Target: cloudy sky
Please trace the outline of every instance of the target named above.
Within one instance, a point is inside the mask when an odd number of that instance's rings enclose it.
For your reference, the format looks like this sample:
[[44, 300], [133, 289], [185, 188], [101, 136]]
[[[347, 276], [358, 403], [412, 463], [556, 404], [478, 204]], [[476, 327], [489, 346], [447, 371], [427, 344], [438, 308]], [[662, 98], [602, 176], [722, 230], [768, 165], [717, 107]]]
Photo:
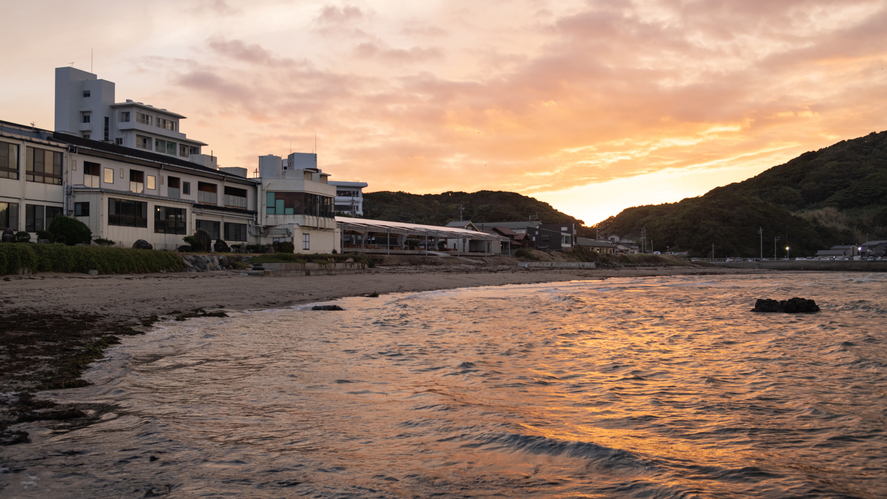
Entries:
[[432, 193], [447, 191], [507, 190], [535, 196], [591, 225], [630, 206], [675, 201], [751, 176], [805, 152], [887, 128], [887, 0], [426, 0], [414, 2], [374, 0], [332, 1], [289, 0], [29, 1], [4, 4], [0, 120], [53, 128], [53, 68], [72, 64], [116, 83], [118, 101], [130, 98], [189, 116], [180, 127], [189, 137], [207, 142], [222, 166], [256, 167], [258, 155], [314, 151], [316, 135], [320, 167], [335, 179], [368, 181], [369, 189]]

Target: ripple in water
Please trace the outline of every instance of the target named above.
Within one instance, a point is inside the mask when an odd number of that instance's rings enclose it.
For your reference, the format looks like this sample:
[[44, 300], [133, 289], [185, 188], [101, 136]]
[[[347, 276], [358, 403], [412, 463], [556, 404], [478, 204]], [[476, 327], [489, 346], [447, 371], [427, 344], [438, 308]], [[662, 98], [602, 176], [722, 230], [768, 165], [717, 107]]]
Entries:
[[[345, 312], [312, 312], [302, 308], [234, 314], [228, 319], [200, 319], [162, 324], [145, 337], [128, 338], [88, 374], [94, 386], [45, 394], [58, 401], [78, 403], [95, 413], [92, 423], [78, 428], [44, 422], [23, 424], [35, 443], [0, 449], [0, 495], [7, 497], [213, 497], [232, 495], [255, 497], [427, 497], [882, 497], [887, 485], [885, 314], [887, 278], [876, 274], [788, 274], [773, 276], [647, 278], [499, 287], [340, 300]], [[756, 298], [788, 298], [796, 295], [817, 300], [820, 314], [797, 316], [749, 313]]]

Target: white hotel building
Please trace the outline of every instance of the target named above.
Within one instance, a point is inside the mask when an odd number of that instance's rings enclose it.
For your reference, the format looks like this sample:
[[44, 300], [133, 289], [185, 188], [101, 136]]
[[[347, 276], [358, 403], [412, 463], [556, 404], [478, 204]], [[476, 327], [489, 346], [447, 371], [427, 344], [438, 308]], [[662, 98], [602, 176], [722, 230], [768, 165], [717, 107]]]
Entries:
[[109, 239], [126, 248], [142, 238], [158, 249], [173, 249], [185, 243], [182, 238], [202, 228], [228, 243], [262, 244], [278, 241], [293, 241], [296, 252], [324, 253], [342, 249], [334, 216], [336, 187], [328, 182], [329, 175], [319, 171], [315, 154], [292, 153], [286, 160], [275, 156], [259, 157], [260, 178], [247, 178], [247, 168], [218, 168], [216, 158], [202, 153], [205, 143], [188, 138], [180, 129], [181, 115], [135, 101], [115, 102], [115, 85], [82, 70], [67, 67], [56, 69], [55, 132], [0, 121], [0, 228], [35, 233], [46, 228], [56, 215], [72, 215], [90, 226], [94, 238]]

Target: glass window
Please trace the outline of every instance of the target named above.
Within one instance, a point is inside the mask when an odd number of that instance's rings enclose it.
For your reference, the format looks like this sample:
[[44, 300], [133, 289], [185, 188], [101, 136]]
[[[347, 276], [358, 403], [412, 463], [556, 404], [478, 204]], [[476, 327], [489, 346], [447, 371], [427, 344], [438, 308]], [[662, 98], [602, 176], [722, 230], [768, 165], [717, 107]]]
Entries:
[[334, 210], [335, 206], [333, 197], [325, 196], [302, 192], [268, 192], [266, 195], [266, 214], [287, 215], [305, 215], [329, 218], [334, 217]]
[[61, 152], [51, 151], [29, 147], [27, 148], [26, 181], [58, 185], [62, 185], [62, 162], [63, 156]]
[[93, 187], [95, 188], [100, 187], [100, 177], [99, 177], [101, 168], [99, 164], [95, 163], [89, 162], [84, 161], [84, 186], [89, 187]]
[[145, 136], [137, 135], [136, 138], [136, 147], [141, 149], [150, 150], [151, 140], [150, 138]]
[[109, 198], [109, 214], [108, 221], [109, 225], [137, 227], [147, 228], [147, 203], [145, 202]]
[[83, 113], [82, 116], [82, 123], [90, 123], [91, 119], [91, 115], [88, 113]]
[[214, 221], [200, 220], [196, 220], [196, 228], [197, 230], [201, 229], [205, 230], [210, 234], [211, 238], [216, 240], [220, 238], [220, 222]]
[[74, 215], [79, 217], [80, 216], [89, 216], [90, 210], [89, 211], [90, 206], [90, 202], [75, 202], [74, 211]]
[[186, 195], [190, 195], [191, 190], [190, 189], [190, 182], [183, 182], [182, 185], [182, 194]]
[[310, 234], [306, 233], [304, 234], [303, 235], [303, 250], [310, 250]]
[[33, 232], [45, 230], [44, 206], [40, 205], [34, 205], [26, 204], [26, 225], [25, 230], [29, 232]]
[[202, 182], [198, 182], [198, 203], [217, 205], [217, 185]]
[[189, 147], [186, 145], [183, 144], [179, 145], [179, 156], [184, 157], [188, 157], [189, 155]]
[[83, 93], [83, 97], [86, 98], [90, 97], [91, 95], [91, 91], [89, 90], [84, 90]]
[[224, 239], [227, 241], [247, 241], [247, 224], [225, 223], [224, 227], [225, 227]]
[[144, 179], [145, 177], [144, 172], [135, 170], [130, 170], [130, 191], [140, 193], [144, 191]]
[[105, 183], [112, 184], [114, 183], [114, 172], [113, 168], [105, 168], [104, 171], [104, 179], [103, 179]]
[[155, 190], [156, 188], [156, 177], [154, 176], [149, 176], [151, 175], [147, 176], [147, 183], [146, 188], [150, 190]]
[[179, 178], [169, 176], [171, 177], [167, 177], [168, 193], [168, 197], [176, 199], [180, 198], [181, 191], [180, 187], [181, 183]]
[[128, 111], [123, 111], [125, 112], [121, 112], [121, 122], [129, 122], [130, 120], [130, 112]]
[[0, 202], [0, 230], [7, 229], [7, 228], [12, 230], [17, 231], [19, 227], [19, 205], [16, 203], [12, 203]]
[[154, 233], [177, 234], [186, 235], [186, 209], [182, 208], [176, 208], [159, 206], [155, 206]]
[[231, 207], [245, 209], [247, 208], [247, 190], [226, 186], [224, 187], [224, 205], [227, 207]]
[[14, 179], [14, 180], [19, 178], [18, 162], [18, 145], [0, 142], [0, 178]]

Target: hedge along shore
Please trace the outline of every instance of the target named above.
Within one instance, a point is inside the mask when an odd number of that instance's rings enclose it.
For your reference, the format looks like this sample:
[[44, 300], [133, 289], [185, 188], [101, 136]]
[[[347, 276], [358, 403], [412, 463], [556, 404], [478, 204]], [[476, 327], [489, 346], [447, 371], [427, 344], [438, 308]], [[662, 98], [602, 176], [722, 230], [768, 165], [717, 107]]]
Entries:
[[377, 267], [365, 273], [293, 277], [255, 277], [235, 271], [193, 272], [129, 275], [99, 275], [46, 273], [4, 276], [0, 284], [0, 388], [0, 444], [27, 442], [27, 436], [8, 428], [10, 424], [38, 419], [81, 420], [88, 416], [77, 408], [61, 407], [31, 398], [30, 394], [41, 389], [83, 386], [79, 376], [91, 361], [101, 358], [103, 349], [117, 342], [120, 337], [146, 331], [156, 320], [171, 320], [235, 310], [281, 308], [299, 304], [328, 301], [347, 296], [427, 291], [454, 288], [626, 277], [638, 277], [670, 275], [759, 273], [763, 271], [693, 267], [655, 267], [620, 270], [525, 270], [512, 264], [492, 266], [423, 266]]

